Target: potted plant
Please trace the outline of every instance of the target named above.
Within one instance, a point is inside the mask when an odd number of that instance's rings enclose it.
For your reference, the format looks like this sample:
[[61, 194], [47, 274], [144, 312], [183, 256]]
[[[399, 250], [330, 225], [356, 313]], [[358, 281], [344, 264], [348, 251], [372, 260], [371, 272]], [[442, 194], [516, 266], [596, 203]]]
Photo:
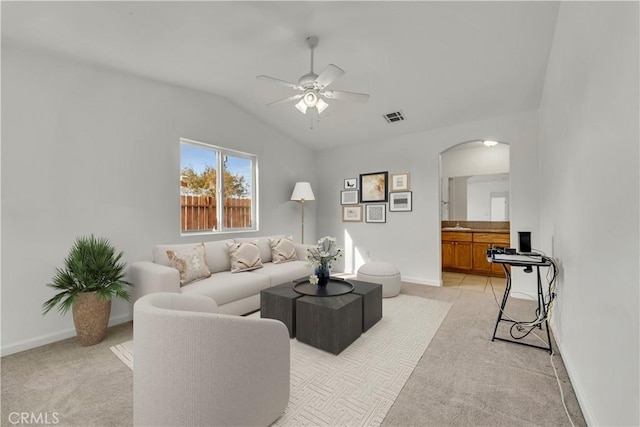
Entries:
[[342, 249], [337, 247], [335, 237], [326, 236], [318, 240], [317, 245], [314, 246], [307, 249], [307, 257], [309, 261], [309, 265], [315, 267], [315, 274], [309, 277], [310, 283], [318, 285], [320, 287], [325, 287], [330, 279], [330, 269], [335, 261], [337, 261], [342, 255]]
[[134, 285], [124, 279], [124, 271], [125, 263], [121, 262], [122, 252], [116, 254], [115, 249], [107, 239], [95, 237], [91, 235], [77, 238], [64, 262], [64, 269], [57, 268], [51, 283], [46, 285], [60, 292], [43, 304], [43, 315], [47, 313], [53, 308], [57, 306], [60, 313], [65, 315], [71, 308], [78, 339], [81, 345], [88, 346], [101, 342], [105, 337], [111, 310], [111, 301], [115, 296], [130, 302], [130, 295], [126, 287]]

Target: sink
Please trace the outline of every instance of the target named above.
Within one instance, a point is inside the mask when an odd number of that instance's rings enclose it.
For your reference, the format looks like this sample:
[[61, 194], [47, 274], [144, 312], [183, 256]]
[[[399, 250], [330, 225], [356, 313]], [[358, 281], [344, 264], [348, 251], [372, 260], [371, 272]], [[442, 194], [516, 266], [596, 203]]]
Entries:
[[472, 228], [462, 227], [445, 227], [441, 229], [444, 231], [470, 231], [471, 229]]

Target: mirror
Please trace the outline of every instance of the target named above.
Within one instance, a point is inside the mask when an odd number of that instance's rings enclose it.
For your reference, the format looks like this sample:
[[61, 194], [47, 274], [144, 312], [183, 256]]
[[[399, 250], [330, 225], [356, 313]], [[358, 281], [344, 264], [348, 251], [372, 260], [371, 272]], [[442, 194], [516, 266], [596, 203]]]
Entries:
[[441, 154], [441, 220], [474, 221], [509, 221], [509, 201], [510, 197], [509, 166], [509, 145], [501, 143], [490, 147], [485, 146], [480, 140], [457, 145]]
[[443, 212], [443, 220], [495, 221], [509, 221], [509, 173], [491, 174], [443, 178], [443, 196], [449, 196], [442, 199], [446, 208]]

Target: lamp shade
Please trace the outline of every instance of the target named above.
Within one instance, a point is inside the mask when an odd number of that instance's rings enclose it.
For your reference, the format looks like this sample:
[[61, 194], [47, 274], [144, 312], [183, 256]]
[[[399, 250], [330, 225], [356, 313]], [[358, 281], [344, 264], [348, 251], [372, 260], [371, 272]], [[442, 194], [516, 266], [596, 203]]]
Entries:
[[290, 200], [295, 201], [299, 201], [304, 200], [306, 201], [311, 200], [315, 200], [313, 192], [309, 182], [297, 182], [294, 189]]

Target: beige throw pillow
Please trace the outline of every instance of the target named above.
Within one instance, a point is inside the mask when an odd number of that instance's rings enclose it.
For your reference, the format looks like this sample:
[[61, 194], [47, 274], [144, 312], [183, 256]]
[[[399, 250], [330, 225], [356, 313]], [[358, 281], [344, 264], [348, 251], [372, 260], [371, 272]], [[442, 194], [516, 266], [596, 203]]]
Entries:
[[270, 238], [269, 241], [271, 249], [272, 258], [272, 262], [275, 264], [282, 263], [290, 261], [297, 260], [296, 250], [291, 236], [285, 237]]
[[263, 267], [260, 256], [260, 251], [257, 242], [244, 242], [242, 243], [227, 243], [231, 262], [231, 272], [234, 273], [243, 271], [247, 271]]
[[166, 252], [172, 267], [176, 268], [180, 274], [180, 284], [183, 286], [193, 281], [205, 278], [210, 277], [211, 273], [206, 263], [204, 244], [201, 243], [195, 247], [179, 251], [167, 250]]

